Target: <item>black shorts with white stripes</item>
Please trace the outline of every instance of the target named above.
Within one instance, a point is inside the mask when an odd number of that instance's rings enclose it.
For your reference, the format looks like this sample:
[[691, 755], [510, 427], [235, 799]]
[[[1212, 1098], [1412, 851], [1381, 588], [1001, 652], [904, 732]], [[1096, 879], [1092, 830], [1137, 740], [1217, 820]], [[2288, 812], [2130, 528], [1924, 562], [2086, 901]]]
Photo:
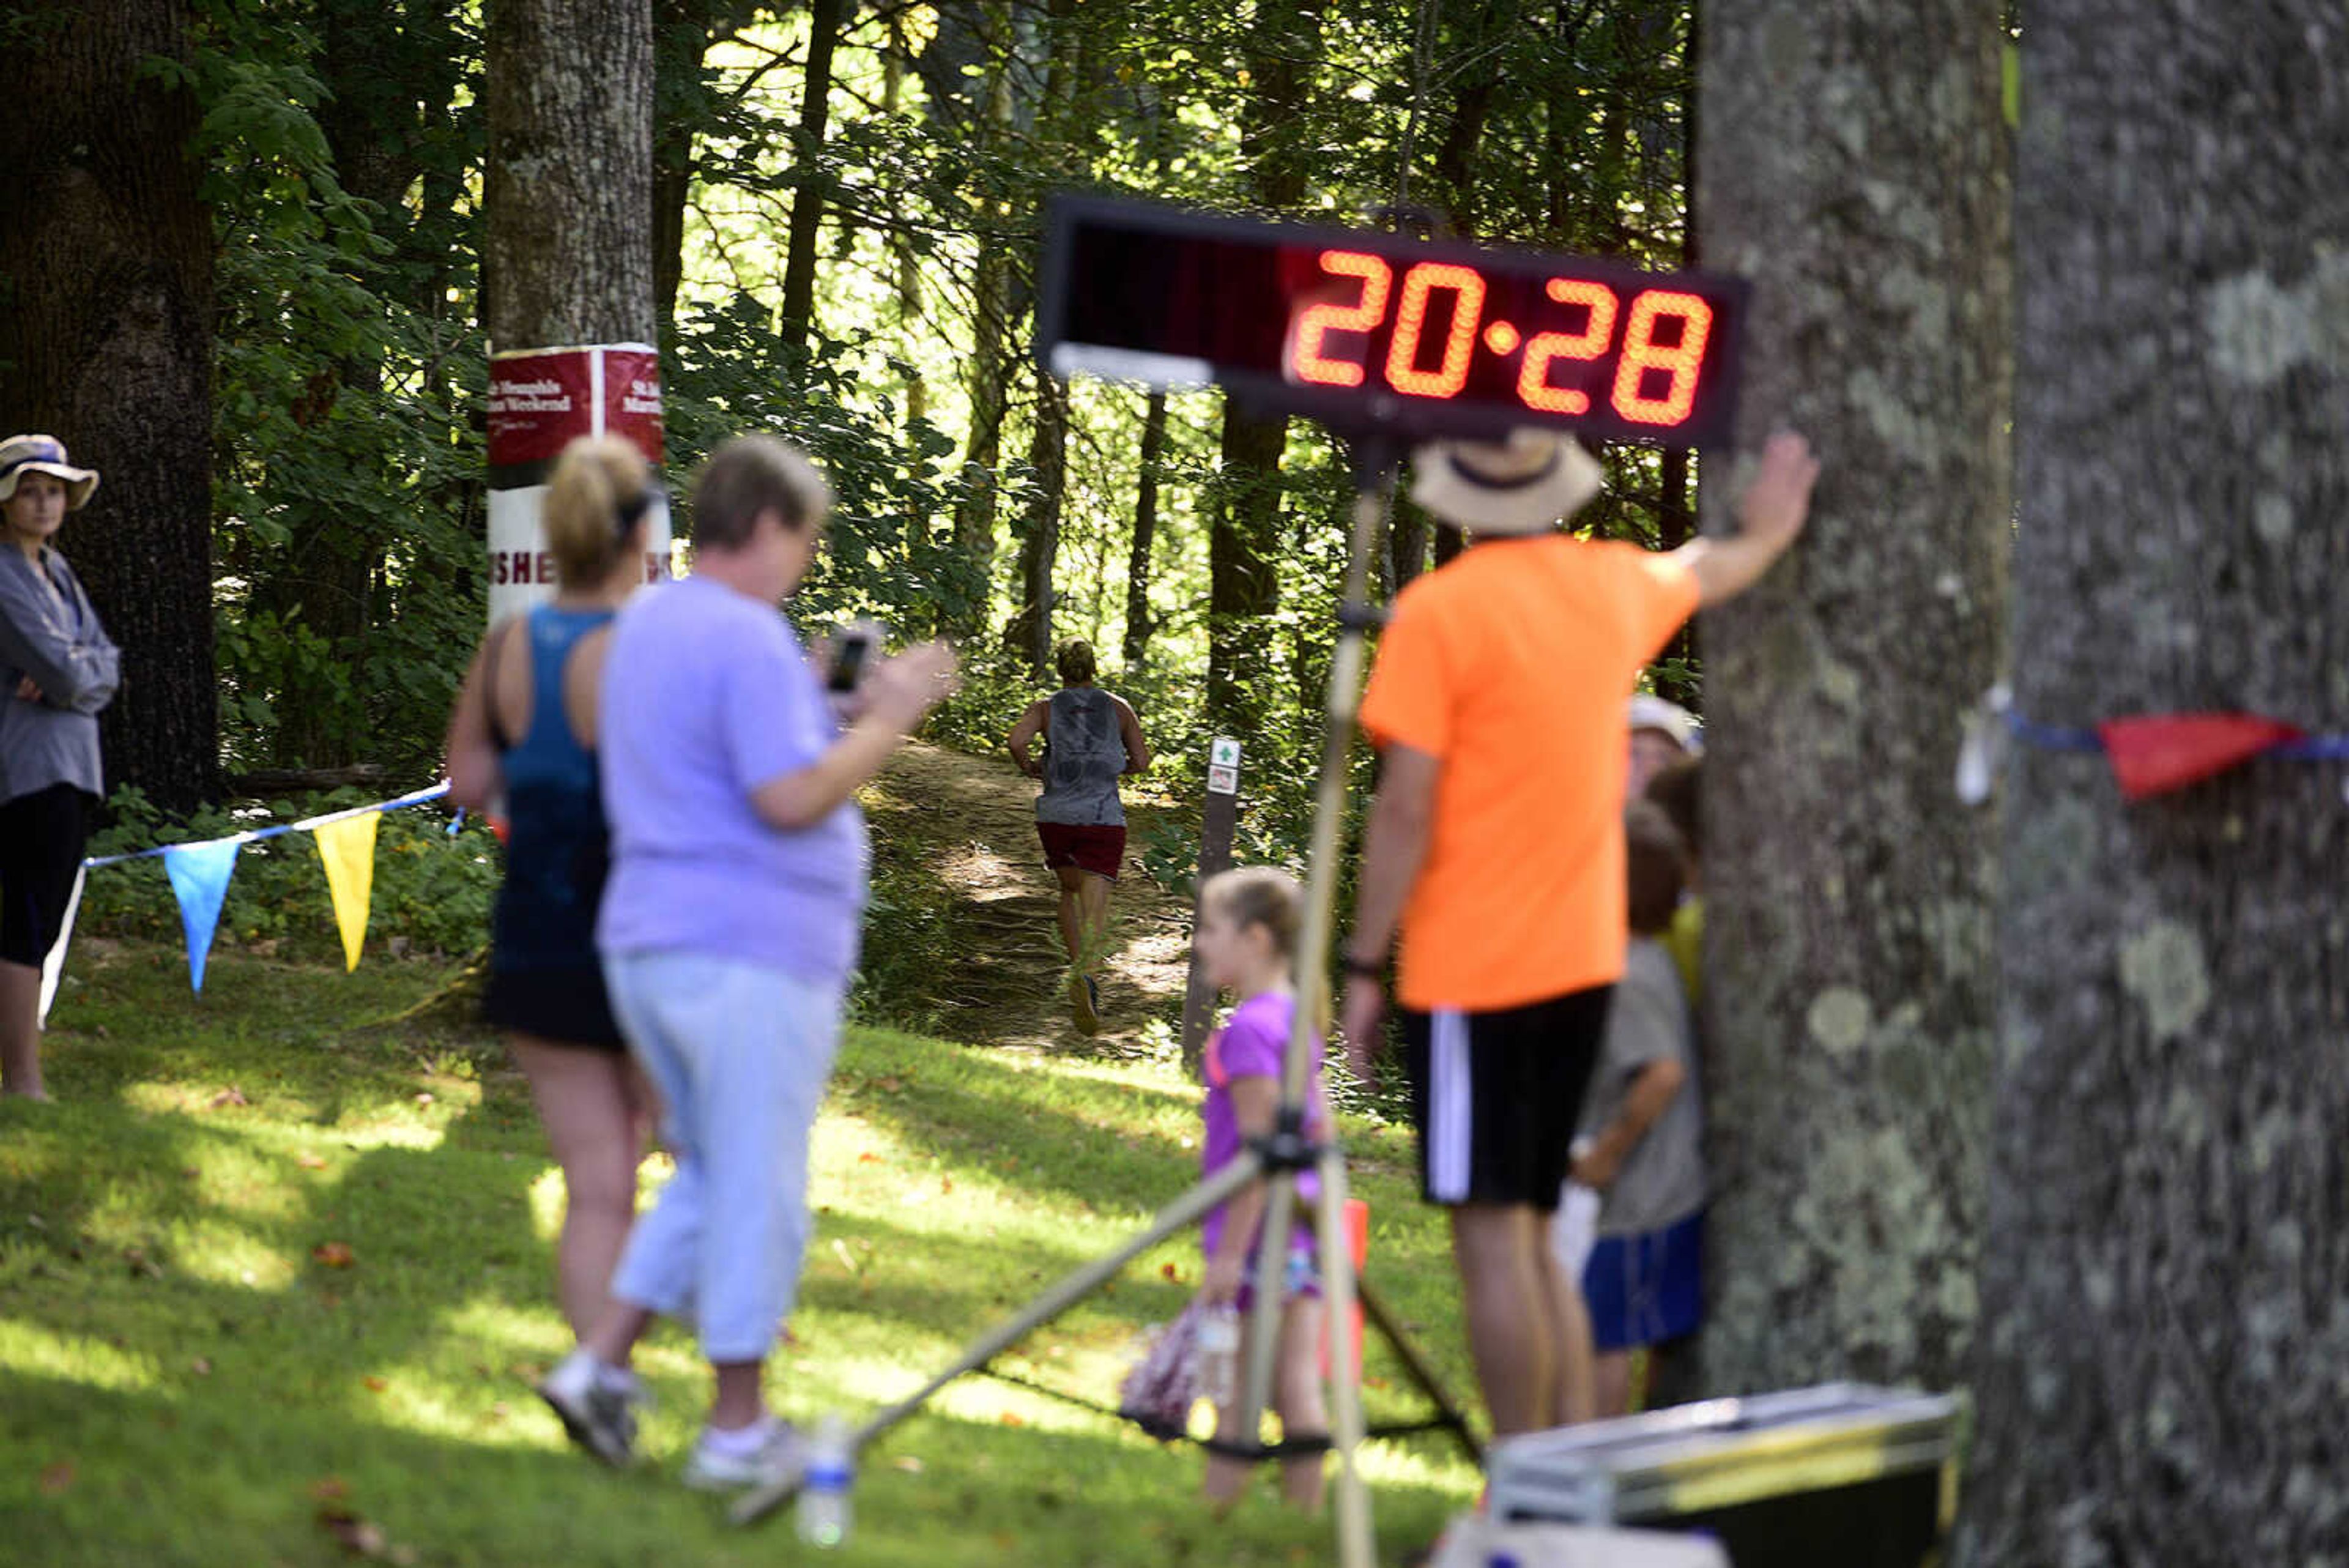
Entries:
[[1557, 1209], [1583, 1102], [1602, 1043], [1612, 984], [1578, 991], [1520, 1006], [1487, 1012], [1402, 1010], [1401, 1023], [1420, 1146], [1422, 1196], [1434, 1204], [1525, 1204], [1547, 1212]]

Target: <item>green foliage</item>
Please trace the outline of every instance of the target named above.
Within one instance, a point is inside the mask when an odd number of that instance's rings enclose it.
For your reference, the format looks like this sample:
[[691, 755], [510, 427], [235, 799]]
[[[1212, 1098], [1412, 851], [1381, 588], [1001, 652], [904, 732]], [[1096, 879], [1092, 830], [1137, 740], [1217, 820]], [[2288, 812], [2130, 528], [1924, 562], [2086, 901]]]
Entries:
[[926, 420], [903, 421], [894, 408], [859, 397], [852, 372], [855, 346], [820, 339], [809, 353], [781, 338], [771, 310], [744, 295], [727, 304], [697, 309], [680, 322], [672, 346], [666, 419], [673, 463], [684, 468], [735, 433], [767, 430], [803, 448], [822, 464], [836, 498], [824, 548], [794, 600], [794, 614], [805, 626], [855, 613], [875, 616], [905, 632], [925, 635], [984, 597], [985, 580], [950, 541], [950, 520], [966, 482], [946, 463], [955, 443]]
[[[370, 961], [391, 953], [464, 955], [487, 944], [490, 909], [502, 875], [502, 851], [481, 818], [471, 816], [452, 837], [447, 812], [430, 805], [379, 813], [367, 952]], [[294, 832], [241, 846], [219, 919], [213, 952], [238, 948], [312, 961], [341, 961], [340, 939], [315, 841], [307, 832]], [[132, 853], [160, 845], [212, 840], [372, 803], [382, 795], [356, 789], [267, 803], [202, 809], [183, 819], [169, 818], [135, 788], [125, 787], [109, 798], [110, 825], [91, 837], [91, 857]], [[160, 941], [181, 941], [180, 911], [160, 857], [90, 870], [76, 929], [85, 934]]]
[[[332, 7], [294, 11], [212, 0], [202, 13], [192, 77], [205, 115], [197, 139], [222, 240], [215, 360], [217, 641], [228, 769], [371, 761], [401, 770], [429, 764], [481, 615], [481, 442], [469, 412], [485, 375], [483, 347], [471, 316], [471, 215], [432, 202], [457, 195], [480, 157], [479, 118], [463, 105], [404, 102], [368, 90], [367, 74], [382, 64], [330, 48], [352, 25]], [[460, 59], [476, 45], [458, 7], [405, 6], [405, 61]], [[382, 200], [354, 193], [345, 165], [364, 151], [367, 178], [387, 187]], [[456, 66], [433, 64], [454, 86]]]
[[[657, 8], [657, 160], [685, 191], [678, 307], [663, 338], [669, 466], [679, 485], [711, 447], [740, 430], [774, 430], [818, 455], [840, 496], [828, 546], [794, 610], [805, 625], [849, 612], [878, 615], [908, 637], [971, 626], [965, 691], [937, 721], [946, 738], [991, 749], [1033, 692], [992, 636], [1014, 610], [1013, 556], [1038, 495], [1061, 493], [1052, 633], [1119, 647], [1140, 451], [1141, 398], [1093, 381], [1071, 386], [1064, 473], [1031, 474], [1033, 240], [1045, 195], [1067, 185], [1347, 222], [1400, 198], [1485, 237], [1676, 263], [1682, 252], [1689, 24], [1680, 5], [1320, 7], [1121, 1], [1035, 9], [969, 0], [851, 14], [834, 62], [828, 135], [811, 148], [796, 136], [807, 17], [736, 0], [682, 0]], [[311, 0], [287, 6], [203, 0], [191, 67], [221, 241], [217, 376], [217, 638], [227, 770], [370, 760], [407, 773], [432, 765], [452, 694], [482, 622], [484, 344], [476, 325], [483, 158], [481, 10], [467, 0]], [[1140, 707], [1176, 789], [1196, 789], [1206, 742], [1207, 543], [1226, 495], [1259, 487], [1278, 495], [1274, 607], [1226, 640], [1242, 689], [1223, 712], [1249, 747], [1242, 853], [1295, 861], [1307, 835], [1349, 502], [1340, 457], [1318, 430], [1296, 426], [1278, 473], [1237, 472], [1219, 462], [1220, 397], [1209, 391], [1170, 400], [1143, 667], [1104, 676]], [[1650, 452], [1610, 451], [1610, 496], [1588, 519], [1608, 535], [1663, 543], [1687, 505]], [[803, 347], [777, 327], [788, 216], [802, 192], [825, 203], [814, 323]], [[1000, 391], [1005, 420], [984, 467], [974, 413]], [[1000, 317], [982, 279], [997, 263], [1010, 270]], [[1694, 690], [1684, 648], [1661, 689]], [[957, 528], [992, 509], [989, 537]]]

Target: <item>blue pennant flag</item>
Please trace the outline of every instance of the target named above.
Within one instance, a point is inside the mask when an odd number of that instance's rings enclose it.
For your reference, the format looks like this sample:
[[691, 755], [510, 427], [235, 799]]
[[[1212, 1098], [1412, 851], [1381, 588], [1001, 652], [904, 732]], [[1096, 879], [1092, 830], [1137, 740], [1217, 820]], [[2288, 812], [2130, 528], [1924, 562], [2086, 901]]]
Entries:
[[163, 857], [167, 874], [180, 904], [191, 966], [192, 990], [201, 992], [206, 960], [240, 845], [239, 839], [232, 838], [171, 846]]

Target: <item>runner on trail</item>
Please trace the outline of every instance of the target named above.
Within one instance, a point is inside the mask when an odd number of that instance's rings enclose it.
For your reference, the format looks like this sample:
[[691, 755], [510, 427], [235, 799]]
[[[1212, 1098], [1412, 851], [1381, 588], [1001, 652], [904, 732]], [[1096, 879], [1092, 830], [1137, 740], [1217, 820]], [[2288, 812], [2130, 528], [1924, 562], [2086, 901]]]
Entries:
[[[1101, 999], [1096, 975], [1106, 937], [1110, 890], [1120, 872], [1126, 836], [1118, 779], [1148, 769], [1154, 758], [1133, 710], [1125, 701], [1095, 686], [1096, 659], [1089, 642], [1070, 639], [1056, 649], [1056, 667], [1064, 686], [1050, 698], [1032, 703], [1008, 735], [1008, 750], [1023, 773], [1044, 782], [1036, 805], [1036, 818], [1046, 862], [1060, 886], [1059, 924], [1071, 963], [1070, 989], [1077, 1023], [1088, 1034], [1099, 1028]], [[1034, 762], [1029, 748], [1040, 734], [1048, 743], [1044, 763]]]

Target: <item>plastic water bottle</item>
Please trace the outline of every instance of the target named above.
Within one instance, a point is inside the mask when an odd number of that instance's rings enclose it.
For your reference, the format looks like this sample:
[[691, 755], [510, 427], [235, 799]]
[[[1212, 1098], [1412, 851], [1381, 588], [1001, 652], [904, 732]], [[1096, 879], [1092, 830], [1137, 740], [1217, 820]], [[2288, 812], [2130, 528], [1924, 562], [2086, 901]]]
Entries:
[[795, 1524], [798, 1539], [819, 1548], [833, 1548], [844, 1542], [850, 1531], [853, 1455], [846, 1422], [834, 1411], [822, 1417], [811, 1449], [803, 1482], [797, 1498]]
[[1198, 1332], [1200, 1395], [1223, 1411], [1235, 1400], [1237, 1390], [1238, 1316], [1236, 1307], [1227, 1303], [1209, 1309], [1202, 1316]]

